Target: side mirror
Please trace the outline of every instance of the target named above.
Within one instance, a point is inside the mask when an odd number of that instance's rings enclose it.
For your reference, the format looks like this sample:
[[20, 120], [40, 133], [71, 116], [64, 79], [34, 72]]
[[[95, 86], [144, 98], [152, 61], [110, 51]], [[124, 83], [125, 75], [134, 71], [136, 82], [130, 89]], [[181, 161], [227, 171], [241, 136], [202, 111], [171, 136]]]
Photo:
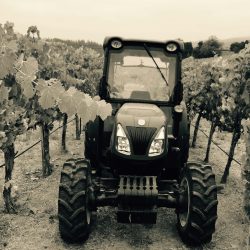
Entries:
[[175, 85], [174, 90], [174, 96], [173, 100], [175, 105], [179, 105], [183, 99], [183, 83], [182, 85], [181, 81], [177, 81], [179, 82]]
[[107, 86], [108, 88], [107, 83], [104, 75], [100, 80], [99, 87], [99, 95], [101, 99], [106, 99], [108, 95], [108, 90]]

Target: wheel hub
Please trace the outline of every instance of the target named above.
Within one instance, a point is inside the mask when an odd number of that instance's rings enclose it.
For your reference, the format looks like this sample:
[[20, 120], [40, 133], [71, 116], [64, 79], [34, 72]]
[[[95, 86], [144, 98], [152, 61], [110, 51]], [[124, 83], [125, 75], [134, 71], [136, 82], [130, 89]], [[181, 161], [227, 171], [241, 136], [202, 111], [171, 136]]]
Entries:
[[91, 219], [90, 201], [89, 196], [90, 192], [88, 189], [86, 197], [86, 209], [85, 207], [86, 211], [86, 221], [89, 226]]
[[189, 183], [186, 177], [184, 178], [183, 178], [180, 185], [180, 189], [183, 190], [180, 192], [179, 203], [179, 217], [181, 226], [184, 227], [187, 225], [188, 220], [190, 213], [190, 188]]

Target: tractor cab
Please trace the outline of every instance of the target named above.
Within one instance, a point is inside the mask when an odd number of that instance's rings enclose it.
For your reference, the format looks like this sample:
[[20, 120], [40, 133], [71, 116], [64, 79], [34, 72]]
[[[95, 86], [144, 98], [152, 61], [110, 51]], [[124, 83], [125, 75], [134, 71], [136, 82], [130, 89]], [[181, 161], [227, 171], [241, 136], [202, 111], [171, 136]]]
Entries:
[[181, 64], [183, 48], [183, 43], [175, 40], [163, 41], [156, 41], [125, 39], [117, 37], [113, 37], [104, 39], [104, 59], [103, 74], [99, 87], [99, 97], [112, 105], [112, 114], [103, 121], [98, 117], [87, 124], [85, 134], [85, 158], [77, 159], [69, 159], [63, 166], [59, 191], [58, 211], [59, 215], [59, 227], [61, 235], [65, 240], [76, 241], [86, 239], [90, 231], [91, 215], [101, 206], [116, 206], [117, 221], [121, 223], [133, 223], [152, 224], [157, 223], [157, 208], [162, 207], [176, 208], [178, 230], [183, 241], [187, 243], [198, 244], [210, 241], [215, 228], [215, 223], [217, 216], [217, 192], [214, 175], [209, 165], [197, 162], [187, 162], [189, 149], [189, 125], [186, 108], [183, 100], [183, 87], [181, 81]]
[[[183, 47], [183, 42], [173, 40], [161, 42], [140, 40], [131, 40], [113, 37], [114, 38], [106, 38], [103, 45], [105, 58], [104, 63], [103, 76], [100, 83], [99, 92], [100, 97], [113, 105], [113, 116], [106, 120], [103, 125], [104, 127], [103, 133], [101, 133], [103, 145], [101, 150], [109, 153], [110, 167], [114, 166], [115, 172], [122, 173], [143, 175], [148, 174], [159, 174], [159, 169], [153, 166], [157, 164], [161, 169], [164, 164], [164, 160], [170, 166], [177, 165], [172, 163], [172, 154], [168, 154], [169, 147], [178, 148], [178, 142], [174, 139], [177, 135], [180, 126], [184, 127], [187, 123], [185, 111], [183, 120], [180, 124], [180, 114], [185, 107], [181, 105], [182, 97], [181, 70], [181, 62]], [[164, 137], [160, 144], [156, 142], [153, 138], [160, 130]], [[188, 150], [185, 146], [181, 149], [183, 157], [183, 163], [187, 158]], [[177, 169], [175, 166], [174, 171], [168, 171], [169, 178], [173, 178], [173, 175], [178, 176]], [[119, 143], [116, 135], [120, 130], [127, 137], [120, 137]], [[188, 141], [188, 131], [186, 126], [181, 133], [185, 134], [185, 140]], [[120, 145], [120, 140], [124, 145]], [[120, 150], [123, 146], [124, 150]], [[140, 165], [144, 165], [143, 169]]]
[[[149, 174], [159, 175], [160, 173], [164, 175], [162, 166], [174, 167], [174, 171], [168, 171], [168, 178], [176, 178], [179, 173], [180, 168], [187, 159], [188, 151], [188, 142], [189, 134], [186, 114], [184, 110], [185, 106], [181, 105], [182, 97], [181, 70], [181, 63], [183, 47], [183, 42], [173, 40], [161, 42], [140, 40], [131, 40], [115, 38], [106, 38], [103, 45], [105, 58], [104, 65], [103, 76], [100, 83], [99, 94], [101, 98], [112, 104], [113, 110], [113, 116], [106, 120], [103, 125], [104, 127], [103, 132], [100, 136], [103, 144], [101, 151], [105, 151], [105, 160], [108, 151], [110, 166], [114, 166], [115, 172], [121, 173], [142, 175]], [[181, 150], [176, 139], [180, 133], [184, 142]], [[179, 149], [182, 155], [182, 160], [177, 164], [175, 159]], [[157, 133], [165, 138], [161, 140], [157, 140]], [[118, 133], [122, 133], [126, 136], [117, 136]], [[180, 116], [184, 116], [181, 122]], [[178, 129], [181, 125], [182, 129]]]
[[103, 45], [105, 57], [103, 77], [101, 83], [99, 96], [107, 101], [113, 103], [135, 102], [150, 103], [156, 103], [168, 105], [174, 102], [180, 102], [182, 98], [179, 92], [174, 93], [175, 86], [181, 83], [180, 67], [181, 55], [183, 48], [183, 43], [178, 41], [154, 42], [156, 41], [127, 40], [118, 38], [106, 38]]

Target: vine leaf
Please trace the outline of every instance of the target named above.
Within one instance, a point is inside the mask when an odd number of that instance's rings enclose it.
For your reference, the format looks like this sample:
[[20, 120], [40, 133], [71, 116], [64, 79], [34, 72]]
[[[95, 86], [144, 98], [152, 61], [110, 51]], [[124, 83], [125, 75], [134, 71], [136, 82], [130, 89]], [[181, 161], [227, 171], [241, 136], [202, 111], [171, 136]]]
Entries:
[[16, 40], [12, 40], [6, 44], [6, 47], [12, 51], [16, 53], [18, 51], [18, 47], [17, 42]]
[[48, 87], [42, 90], [41, 95], [38, 101], [39, 101], [39, 103], [43, 109], [47, 109], [52, 108], [55, 104], [55, 100], [56, 102], [54, 95], [54, 93], [52, 92], [50, 87]]
[[98, 106], [97, 115], [100, 116], [101, 119], [104, 120], [110, 115], [111, 115], [112, 111], [112, 107], [111, 104], [107, 104], [104, 100], [99, 101], [97, 102]]
[[20, 84], [24, 94], [28, 99], [33, 97], [35, 93], [35, 91], [32, 83], [36, 78], [36, 74], [38, 70], [38, 63], [36, 59], [32, 57], [29, 57], [27, 60], [22, 62], [22, 58], [19, 58], [20, 61], [19, 62], [20, 69], [19, 70], [16, 74], [16, 81]]
[[65, 91], [63, 87], [60, 82], [56, 79], [53, 78], [47, 81], [41, 80], [38, 81], [36, 88], [39, 91], [40, 95], [39, 99], [39, 103], [43, 109], [47, 109], [52, 108], [55, 106], [56, 102], [59, 98]]
[[74, 88], [72, 87], [68, 89], [68, 90], [61, 94], [60, 99], [58, 105], [59, 108], [62, 113], [67, 113], [69, 117], [77, 113], [77, 101], [74, 95], [75, 94], [77, 90]]
[[6, 136], [5, 132], [1, 131], [0, 132], [0, 146], [1, 148], [3, 144], [7, 142], [8, 138]]
[[32, 98], [34, 96], [35, 92], [32, 84], [29, 80], [29, 79], [26, 78], [24, 82], [22, 83], [23, 93], [28, 99]]
[[23, 64], [24, 60], [24, 54], [22, 53], [18, 58], [15, 63], [14, 66], [17, 70], [20, 70]]
[[33, 77], [28, 75], [24, 75], [20, 72], [17, 72], [16, 76], [16, 80], [20, 85], [23, 91], [23, 93], [28, 99], [33, 97], [35, 93], [32, 83], [33, 79]]
[[13, 66], [17, 58], [17, 57], [14, 53], [9, 50], [5, 50], [7, 51], [3, 54], [1, 55], [0, 53], [0, 79], [4, 79], [8, 74], [13, 73], [14, 69], [13, 70]]
[[5, 87], [4, 85], [0, 85], [0, 103], [2, 103], [7, 100], [8, 100], [9, 94], [9, 88]]
[[40, 94], [43, 90], [43, 89], [47, 87], [48, 85], [45, 80], [41, 79], [38, 79], [36, 86], [36, 90], [39, 91]]
[[33, 57], [28, 57], [26, 61], [24, 61], [22, 67], [21, 66], [21, 71], [22, 71], [24, 75], [30, 76], [34, 80], [36, 78], [36, 74], [38, 71], [38, 64], [37, 60]]

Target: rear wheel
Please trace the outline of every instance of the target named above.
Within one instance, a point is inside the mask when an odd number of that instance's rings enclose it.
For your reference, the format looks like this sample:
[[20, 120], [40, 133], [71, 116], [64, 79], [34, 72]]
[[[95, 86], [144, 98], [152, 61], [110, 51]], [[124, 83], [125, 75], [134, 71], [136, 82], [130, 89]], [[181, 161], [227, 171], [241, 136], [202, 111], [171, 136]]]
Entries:
[[215, 231], [215, 225], [217, 217], [217, 187], [215, 181], [215, 177], [212, 171], [211, 166], [198, 163], [188, 163], [186, 167], [183, 169], [180, 180], [180, 191], [179, 202], [177, 210], [177, 225], [179, 233], [182, 239], [185, 243], [193, 245], [197, 245], [211, 241], [213, 232]]
[[89, 234], [91, 221], [90, 198], [90, 187], [91, 183], [90, 166], [88, 161], [84, 159], [69, 159], [64, 163], [63, 168], [61, 173], [61, 177], [59, 189], [58, 209], [59, 225], [59, 230], [62, 238], [67, 241], [76, 242], [86, 240]]

